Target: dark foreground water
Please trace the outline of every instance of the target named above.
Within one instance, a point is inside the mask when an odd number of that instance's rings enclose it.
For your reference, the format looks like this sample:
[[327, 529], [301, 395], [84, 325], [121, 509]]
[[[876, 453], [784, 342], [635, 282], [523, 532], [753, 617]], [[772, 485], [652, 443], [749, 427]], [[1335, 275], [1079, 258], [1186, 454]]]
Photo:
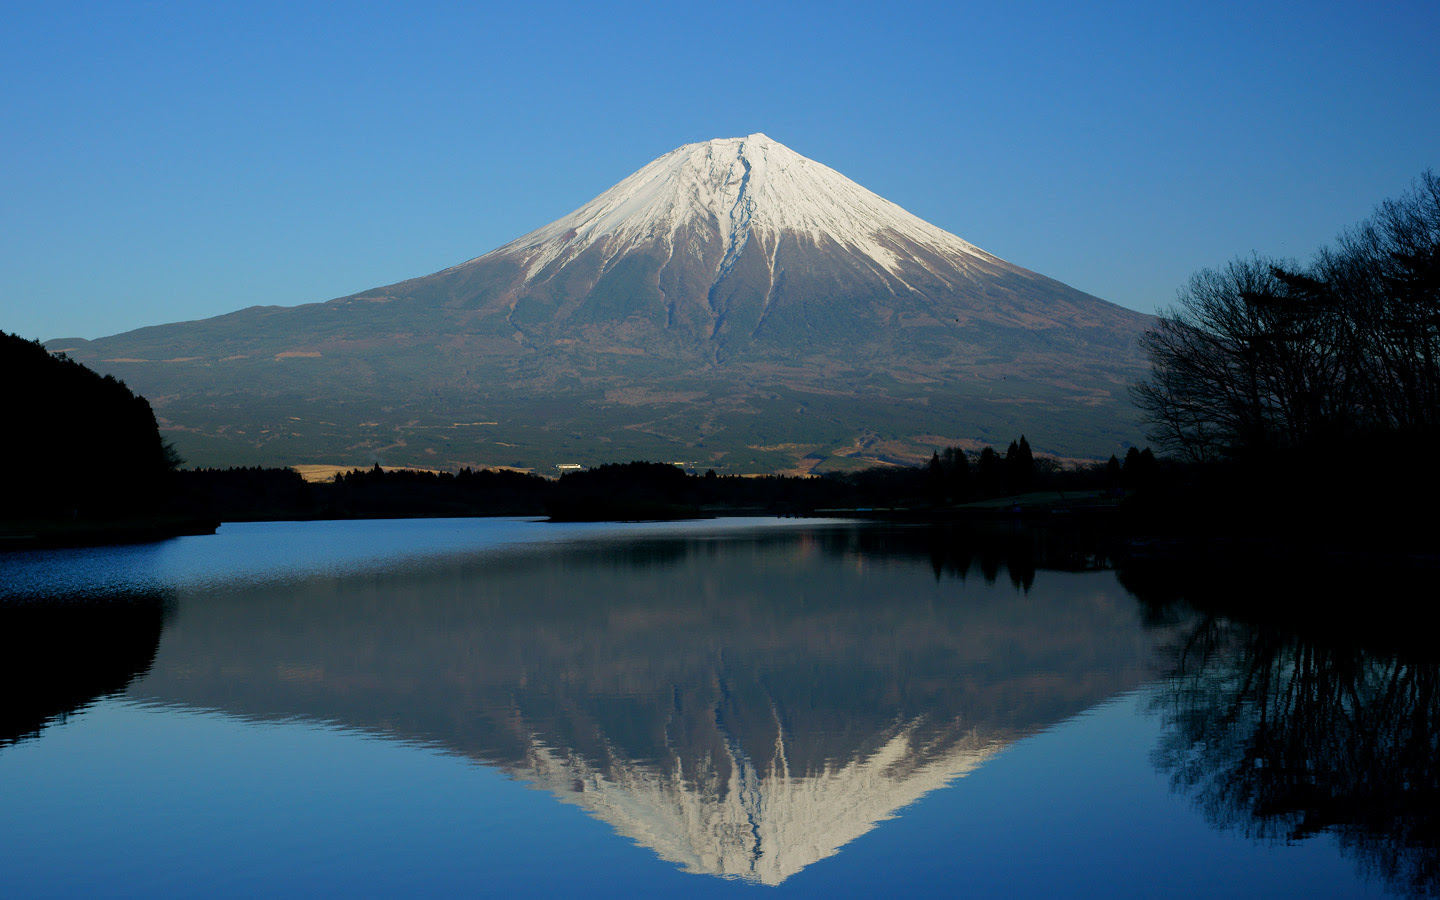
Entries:
[[225, 525], [219, 533], [149, 546], [0, 555], [0, 897], [643, 896], [1357, 897], [1436, 892], [1436, 677], [1434, 664], [1252, 628], [1172, 602], [1175, 590], [1100, 568], [1092, 556], [1019, 538], [980, 540], [957, 532], [773, 520], [641, 525], [554, 525], [518, 519]]

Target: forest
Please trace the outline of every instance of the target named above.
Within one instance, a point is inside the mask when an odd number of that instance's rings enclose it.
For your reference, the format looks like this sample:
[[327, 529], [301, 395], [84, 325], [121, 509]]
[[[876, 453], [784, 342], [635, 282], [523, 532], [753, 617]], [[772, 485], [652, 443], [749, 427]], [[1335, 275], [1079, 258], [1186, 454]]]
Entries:
[[1137, 385], [1133, 393], [1157, 445], [1181, 458], [1194, 461], [1255, 458], [1275, 454], [1317, 454], [1335, 446], [1361, 443], [1430, 445], [1440, 424], [1440, 178], [1426, 171], [1404, 196], [1383, 202], [1369, 219], [1342, 233], [1334, 247], [1322, 247], [1308, 265], [1257, 255], [1197, 273], [1141, 341], [1153, 367], [1151, 377]]
[[82, 544], [151, 539], [175, 534], [213, 532], [218, 523], [213, 517], [180, 515], [171, 502], [173, 481], [180, 459], [161, 437], [150, 403], [113, 377], [100, 375], [61, 354], [51, 354], [37, 342], [0, 331], [0, 378], [7, 387], [0, 413], [5, 422], [5, 439], [0, 442], [0, 472], [5, 484], [0, 493], [0, 548], [74, 543]]
[[277, 519], [370, 518], [421, 516], [514, 515], [547, 516], [556, 520], [651, 520], [746, 514], [778, 515], [855, 514], [929, 518], [966, 509], [977, 516], [1010, 515], [1028, 505], [1031, 512], [1047, 513], [1057, 505], [1114, 505], [1125, 490], [1149, 481], [1159, 466], [1152, 453], [1132, 448], [1125, 459], [1068, 468], [1047, 457], [1035, 457], [1023, 435], [1001, 454], [988, 446], [975, 454], [953, 447], [937, 453], [926, 467], [884, 467], [824, 476], [718, 476], [713, 470], [691, 474], [673, 464], [641, 461], [607, 464], [552, 479], [517, 471], [463, 469], [457, 473], [370, 468], [341, 473], [329, 482], [307, 482], [291, 469], [238, 468], [189, 470], [176, 473], [177, 504], [195, 513], [210, 512], [227, 521]]
[[1287, 533], [1293, 541], [1374, 549], [1387, 546], [1415, 553], [1433, 553], [1433, 511], [1440, 498], [1440, 478], [1431, 462], [1440, 432], [1440, 178], [1426, 171], [1403, 196], [1383, 201], [1368, 219], [1341, 233], [1334, 245], [1320, 248], [1308, 264], [1257, 255], [1198, 272], [1141, 340], [1153, 372], [1132, 391], [1151, 438], [1181, 472], [1151, 504], [1151, 513], [1174, 522], [1182, 512], [1191, 522], [1246, 533]]
[[179, 460], [161, 438], [150, 404], [112, 376], [100, 375], [61, 354], [52, 355], [39, 344], [0, 331], [0, 378], [7, 387], [4, 409], [7, 437], [0, 445], [0, 471], [7, 474], [6, 490], [0, 494], [0, 518], [59, 511], [77, 516], [148, 507]]

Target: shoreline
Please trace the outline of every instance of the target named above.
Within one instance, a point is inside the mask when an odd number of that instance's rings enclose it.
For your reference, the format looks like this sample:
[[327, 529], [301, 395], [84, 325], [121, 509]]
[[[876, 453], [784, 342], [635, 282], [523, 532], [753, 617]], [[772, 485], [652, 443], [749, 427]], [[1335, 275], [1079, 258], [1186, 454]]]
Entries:
[[78, 520], [33, 519], [0, 522], [0, 552], [142, 543], [149, 543], [181, 536], [214, 534], [222, 522], [217, 518], [208, 516], [157, 515]]

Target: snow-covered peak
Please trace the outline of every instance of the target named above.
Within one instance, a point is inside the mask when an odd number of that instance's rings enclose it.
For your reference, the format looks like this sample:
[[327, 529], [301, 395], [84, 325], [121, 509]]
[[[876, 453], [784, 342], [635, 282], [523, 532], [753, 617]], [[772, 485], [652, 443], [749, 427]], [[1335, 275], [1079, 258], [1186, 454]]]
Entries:
[[530, 277], [554, 262], [565, 262], [601, 241], [610, 259], [644, 244], [659, 242], [673, 254], [703, 255], [710, 240], [721, 240], [720, 275], [752, 240], [759, 238], [772, 249], [781, 234], [804, 237], [817, 244], [829, 242], [876, 260], [881, 267], [898, 274], [895, 246], [913, 242], [943, 256], [995, 260], [988, 253], [900, 208], [835, 171], [758, 132], [744, 137], [719, 139], [682, 146], [657, 159], [574, 212], [493, 252], [522, 254]]

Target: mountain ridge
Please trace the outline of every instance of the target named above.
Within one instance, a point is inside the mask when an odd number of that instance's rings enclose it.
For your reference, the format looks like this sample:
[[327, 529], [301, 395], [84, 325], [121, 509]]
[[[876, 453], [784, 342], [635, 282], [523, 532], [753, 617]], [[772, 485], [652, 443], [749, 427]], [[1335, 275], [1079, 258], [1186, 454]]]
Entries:
[[56, 341], [49, 345], [124, 378], [151, 398], [182, 453], [198, 464], [337, 462], [444, 465], [589, 463], [679, 457], [724, 471], [802, 471], [864, 459], [915, 461], [943, 443], [984, 442], [993, 429], [1043, 435], [1038, 445], [1069, 455], [1105, 456], [1122, 448], [1134, 421], [1124, 389], [1142, 373], [1136, 339], [1150, 319], [1001, 260], [758, 133], [677, 147], [569, 214], [487, 253], [432, 274], [300, 307], [252, 307], [216, 318], [141, 329], [92, 342]]

